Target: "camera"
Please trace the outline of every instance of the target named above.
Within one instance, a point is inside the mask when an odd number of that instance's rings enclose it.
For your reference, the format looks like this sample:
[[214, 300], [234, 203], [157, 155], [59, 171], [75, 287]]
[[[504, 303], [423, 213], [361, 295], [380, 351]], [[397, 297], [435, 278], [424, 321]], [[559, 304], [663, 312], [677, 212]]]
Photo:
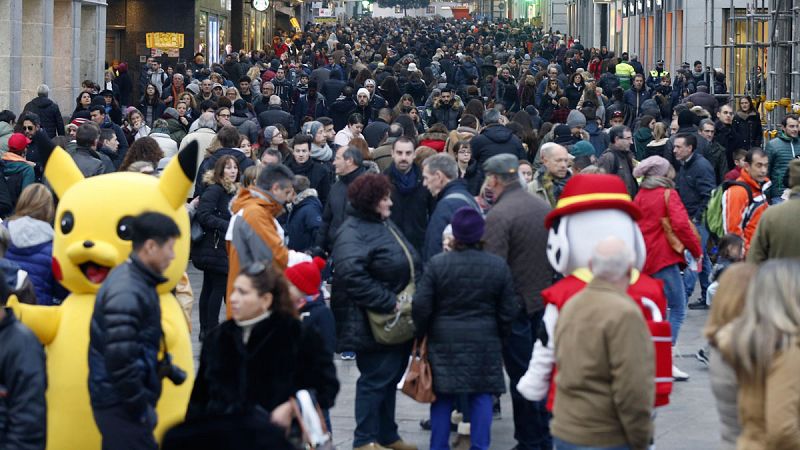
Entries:
[[158, 361], [157, 373], [160, 378], [168, 378], [174, 385], [179, 386], [185, 382], [187, 375], [181, 368], [173, 364], [171, 355], [166, 352], [164, 358]]

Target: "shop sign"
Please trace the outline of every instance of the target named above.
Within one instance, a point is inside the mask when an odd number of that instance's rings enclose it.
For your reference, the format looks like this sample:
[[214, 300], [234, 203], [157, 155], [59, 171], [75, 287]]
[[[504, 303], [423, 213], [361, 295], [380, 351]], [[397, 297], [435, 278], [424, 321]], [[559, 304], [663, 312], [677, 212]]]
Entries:
[[319, 11], [318, 16], [321, 17], [333, 17], [334, 15], [333, 9], [329, 8], [320, 8]]
[[154, 32], [152, 33], [146, 33], [146, 46], [149, 48], [170, 48], [179, 49], [184, 47], [184, 33], [158, 32]]

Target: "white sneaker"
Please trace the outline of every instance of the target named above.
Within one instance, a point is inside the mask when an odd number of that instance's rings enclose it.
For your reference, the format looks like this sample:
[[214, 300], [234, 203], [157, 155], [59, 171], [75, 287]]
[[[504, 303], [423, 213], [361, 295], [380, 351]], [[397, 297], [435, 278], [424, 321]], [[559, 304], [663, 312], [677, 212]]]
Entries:
[[676, 381], [688, 381], [689, 377], [690, 376], [686, 373], [682, 371], [674, 365], [672, 367], [672, 372], [673, 380]]

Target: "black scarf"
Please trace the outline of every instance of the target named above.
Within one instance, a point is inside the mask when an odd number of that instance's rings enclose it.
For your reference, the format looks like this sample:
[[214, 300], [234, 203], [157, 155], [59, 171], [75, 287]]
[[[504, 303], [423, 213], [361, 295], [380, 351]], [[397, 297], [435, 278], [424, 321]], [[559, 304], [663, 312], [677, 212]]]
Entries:
[[418, 174], [418, 167], [413, 163], [410, 170], [404, 174], [398, 170], [394, 163], [390, 167], [392, 177], [394, 178], [397, 191], [402, 195], [407, 195], [413, 192], [417, 188]]

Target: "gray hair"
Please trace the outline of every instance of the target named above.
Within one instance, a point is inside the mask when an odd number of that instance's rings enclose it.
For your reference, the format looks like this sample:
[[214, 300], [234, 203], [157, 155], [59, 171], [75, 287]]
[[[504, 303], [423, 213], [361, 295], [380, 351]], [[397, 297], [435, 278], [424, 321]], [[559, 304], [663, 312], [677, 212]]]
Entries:
[[277, 95], [271, 95], [269, 98], [269, 104], [270, 106], [277, 105], [281, 105], [281, 98]]
[[215, 117], [214, 113], [210, 112], [206, 112], [202, 114], [197, 120], [198, 128], [209, 128], [215, 131], [217, 126]]
[[173, 75], [173, 79], [179, 79], [183, 80], [184, 78], [184, 76], [182, 74], [178, 73], [174, 73]]
[[600, 241], [595, 247], [592, 254], [590, 262], [591, 269], [594, 276], [603, 280], [611, 282], [615, 282], [625, 278], [633, 266], [634, 262], [634, 255], [632, 249], [622, 240], [616, 237], [610, 237]]
[[709, 124], [713, 126], [716, 125], [713, 123], [715, 122], [710, 119], [706, 118], [707, 119], [702, 119], [699, 124], [700, 129], [701, 131], [704, 126]]
[[50, 91], [49, 87], [45, 84], [40, 84], [37, 88], [37, 95], [40, 97], [48, 97]]
[[454, 180], [458, 178], [458, 168], [457, 163], [453, 156], [445, 153], [439, 153], [426, 158], [423, 162], [423, 168], [427, 167], [430, 173], [434, 173], [439, 170], [448, 180]]
[[554, 142], [549, 142], [542, 145], [540, 149], [540, 156], [543, 160], [546, 157], [551, 157], [555, 149], [561, 148], [567, 151], [567, 149], [563, 146]]
[[500, 122], [500, 118], [501, 114], [498, 110], [493, 108], [488, 110], [484, 112], [483, 119], [484, 125], [495, 124]]
[[355, 147], [349, 146], [342, 152], [342, 159], [347, 160], [351, 160], [356, 167], [360, 167], [363, 162], [363, 155], [360, 149]]

